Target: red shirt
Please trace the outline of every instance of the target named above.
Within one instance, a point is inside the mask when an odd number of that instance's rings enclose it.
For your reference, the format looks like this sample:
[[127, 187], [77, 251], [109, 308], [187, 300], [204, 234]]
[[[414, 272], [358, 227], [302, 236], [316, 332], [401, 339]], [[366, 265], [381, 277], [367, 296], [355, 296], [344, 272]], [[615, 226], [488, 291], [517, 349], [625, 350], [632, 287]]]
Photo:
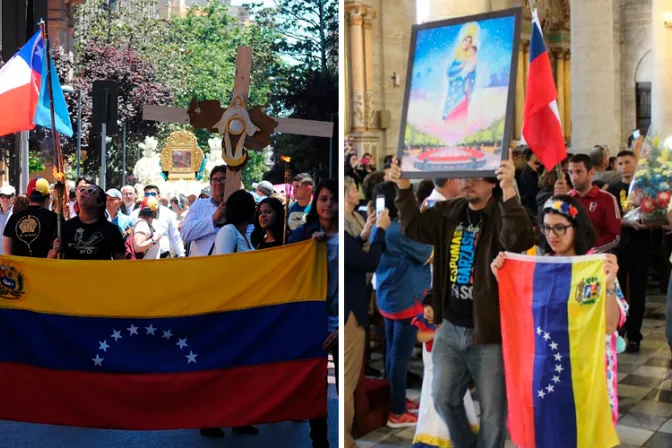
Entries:
[[615, 197], [609, 193], [600, 190], [597, 186], [594, 186], [585, 196], [581, 197], [574, 189], [570, 191], [570, 195], [578, 200], [584, 207], [588, 213], [591, 222], [597, 231], [598, 237], [593, 249], [597, 253], [606, 253], [617, 247], [619, 242], [621, 230], [621, 218], [619, 208]]

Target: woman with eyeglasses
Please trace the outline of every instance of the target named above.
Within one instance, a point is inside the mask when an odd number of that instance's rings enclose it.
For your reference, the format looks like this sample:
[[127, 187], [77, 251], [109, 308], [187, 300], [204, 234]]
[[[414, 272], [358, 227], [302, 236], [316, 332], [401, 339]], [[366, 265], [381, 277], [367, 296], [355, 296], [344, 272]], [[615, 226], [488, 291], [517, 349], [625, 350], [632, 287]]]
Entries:
[[[591, 222], [587, 212], [578, 200], [568, 195], [559, 195], [551, 198], [545, 203], [540, 216], [544, 238], [542, 242], [539, 255], [547, 256], [570, 257], [592, 254], [591, 248], [597, 239], [597, 233]], [[617, 329], [625, 323], [628, 308], [617, 279], [618, 266], [616, 256], [611, 254], [607, 254], [605, 264], [607, 300], [606, 309], [606, 357], [607, 387], [614, 426], [618, 419], [617, 374], [617, 342], [618, 338]], [[507, 258], [504, 253], [500, 253], [491, 265], [495, 277]]]
[[275, 247], [283, 245], [284, 220], [285, 212], [283, 205], [280, 200], [270, 197], [263, 200], [259, 203], [257, 214], [255, 221], [255, 227], [251, 237], [252, 244], [258, 250]]

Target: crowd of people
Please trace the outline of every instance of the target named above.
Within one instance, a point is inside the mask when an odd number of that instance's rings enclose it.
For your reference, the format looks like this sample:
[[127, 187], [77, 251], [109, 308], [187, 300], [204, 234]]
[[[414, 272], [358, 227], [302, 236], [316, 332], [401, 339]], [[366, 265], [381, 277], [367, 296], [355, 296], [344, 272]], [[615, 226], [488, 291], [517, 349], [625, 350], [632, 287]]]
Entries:
[[[381, 317], [384, 323], [384, 375], [389, 384], [391, 398], [387, 426], [394, 428], [417, 426], [416, 441], [422, 446], [435, 446], [432, 442], [450, 440], [455, 447], [502, 447], [506, 438], [507, 409], [497, 274], [506, 261], [504, 252], [569, 257], [600, 253], [605, 254], [606, 306], [605, 368], [609, 400], [614, 426], [618, 417], [616, 369], [617, 352], [639, 352], [652, 249], [663, 246], [664, 231], [621, 219], [637, 163], [641, 141], [629, 141], [630, 148], [612, 158], [606, 145], [595, 146], [588, 154], [569, 154], [559, 169], [545, 170], [530, 149], [514, 150], [491, 179], [437, 179], [417, 183], [414, 188], [410, 181], [402, 177], [398, 161], [388, 157], [381, 168], [362, 176], [364, 169], [357, 169], [357, 155], [346, 156], [345, 178], [345, 318], [345, 447], [356, 447], [352, 434], [355, 390], [367, 357], [366, 336], [372, 314]], [[417, 342], [423, 345], [424, 374], [420, 404], [406, 398], [409, 359]], [[668, 287], [667, 335], [672, 349], [672, 288]], [[480, 421], [476, 419], [469, 388], [475, 387], [479, 397]], [[384, 197], [385, 211], [380, 213], [373, 204]], [[670, 270], [667, 260], [658, 267], [662, 277]]]
[[[336, 180], [326, 180], [316, 186], [308, 173], [297, 174], [293, 182], [293, 198], [277, 193], [270, 182], [264, 181], [254, 185], [254, 192], [246, 191], [242, 186], [224, 201], [227, 167], [223, 165], [212, 168], [208, 184], [199, 194], [163, 196], [157, 185], [145, 185], [139, 198], [135, 188], [129, 185], [105, 191], [91, 179], [84, 177], [78, 178], [63, 204], [60, 239], [57, 234], [58, 220], [53, 186], [44, 178], [31, 179], [24, 195], [17, 196], [14, 188], [6, 185], [0, 189], [0, 230], [2, 234], [2, 254], [16, 256], [78, 260], [147, 260], [229, 254], [267, 249], [311, 239], [325, 242], [327, 246], [328, 284], [327, 298], [328, 336], [323, 345], [325, 352], [333, 355], [334, 363], [338, 367], [338, 269], [339, 235], [338, 189]], [[310, 421], [310, 436], [316, 448], [328, 447], [327, 420], [325, 416]], [[222, 428], [205, 428], [200, 431], [203, 436], [218, 438], [225, 437]], [[247, 426], [232, 428], [235, 433], [258, 434], [258, 428]]]

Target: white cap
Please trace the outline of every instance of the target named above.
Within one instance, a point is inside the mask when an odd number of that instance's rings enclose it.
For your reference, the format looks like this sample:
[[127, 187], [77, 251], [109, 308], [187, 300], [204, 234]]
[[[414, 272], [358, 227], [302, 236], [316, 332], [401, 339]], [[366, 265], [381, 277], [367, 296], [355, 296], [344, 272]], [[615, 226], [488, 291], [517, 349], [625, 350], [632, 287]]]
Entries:
[[8, 184], [5, 184], [0, 187], [0, 194], [7, 195], [14, 195], [17, 193], [16, 192], [15, 188]]

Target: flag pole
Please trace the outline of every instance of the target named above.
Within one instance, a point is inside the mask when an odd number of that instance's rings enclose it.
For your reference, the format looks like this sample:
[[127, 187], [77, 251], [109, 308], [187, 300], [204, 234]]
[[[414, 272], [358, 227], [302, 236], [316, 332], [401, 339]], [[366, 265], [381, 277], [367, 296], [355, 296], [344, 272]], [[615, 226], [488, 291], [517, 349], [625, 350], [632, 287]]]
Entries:
[[[53, 173], [54, 177], [55, 211], [57, 215], [57, 237], [60, 242], [62, 235], [62, 220], [64, 216], [65, 181], [64, 170], [64, 165], [60, 137], [56, 127], [52, 78], [51, 49], [46, 30], [45, 22], [42, 19], [39, 24], [41, 29], [43, 41], [45, 45], [44, 57], [46, 58], [47, 74], [47, 91], [49, 98], [52, 138], [54, 153], [54, 162]], [[63, 255], [61, 251], [59, 258]]]

